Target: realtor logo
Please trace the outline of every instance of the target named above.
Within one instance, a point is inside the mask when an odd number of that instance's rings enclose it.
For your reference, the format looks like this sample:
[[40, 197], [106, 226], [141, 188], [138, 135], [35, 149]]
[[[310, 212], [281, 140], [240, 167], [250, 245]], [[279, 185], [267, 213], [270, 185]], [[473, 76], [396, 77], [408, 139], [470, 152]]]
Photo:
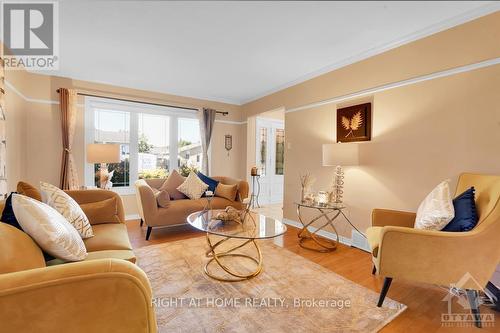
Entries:
[[2, 2], [2, 35], [3, 45], [2, 53], [5, 59], [6, 69], [54, 70], [58, 68], [58, 2]]
[[[445, 327], [495, 327], [495, 317], [493, 314], [489, 313], [484, 314], [474, 311], [472, 304], [477, 308], [482, 304], [483, 304], [480, 297], [471, 301], [464, 291], [464, 285], [474, 286], [474, 290], [478, 291], [479, 290], [483, 291], [482, 287], [468, 271], [457, 283], [450, 286], [450, 292], [441, 300], [447, 303], [447, 312], [441, 314], [441, 324]], [[466, 311], [457, 311], [461, 308]], [[453, 308], [457, 309], [454, 311]]]

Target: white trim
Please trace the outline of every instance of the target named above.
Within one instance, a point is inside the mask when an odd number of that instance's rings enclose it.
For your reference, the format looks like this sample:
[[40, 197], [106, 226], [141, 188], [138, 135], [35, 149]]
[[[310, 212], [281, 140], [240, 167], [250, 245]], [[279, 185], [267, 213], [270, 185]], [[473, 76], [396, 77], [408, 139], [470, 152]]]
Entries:
[[496, 11], [500, 10], [500, 2], [495, 2], [474, 9], [462, 14], [432, 25], [386, 44], [368, 50], [317, 70], [302, 76], [294, 80], [266, 91], [255, 96], [241, 101], [239, 105], [243, 105], [290, 87], [327, 73], [380, 54], [401, 46], [429, 36], [462, 24], [475, 19], [492, 13]]
[[60, 103], [57, 101], [48, 100], [38, 99], [33, 99], [28, 97], [23, 94], [11, 83], [7, 80], [5, 80], [5, 85], [15, 92], [17, 95], [23, 99], [28, 102], [44, 104], [58, 105]]
[[[285, 218], [283, 218], [283, 223], [293, 226], [297, 228], [302, 229], [303, 225], [297, 221]], [[332, 240], [336, 240], [336, 238], [334, 234], [330, 232], [324, 230], [320, 230], [317, 234], [328, 239]], [[339, 235], [339, 239], [338, 237], [339, 242], [347, 246], [352, 246], [352, 242], [350, 238], [345, 237]], [[311, 226], [307, 229], [313, 232], [318, 229], [316, 227]]]
[[140, 219], [140, 215], [138, 214], [128, 214], [130, 215], [125, 215], [125, 220], [127, 223], [127, 221]]
[[284, 112], [287, 113], [295, 112], [318, 107], [330, 104], [337, 103], [377, 93], [391, 89], [397, 88], [435, 79], [475, 70], [500, 64], [500, 57], [497, 58], [462, 66], [417, 77], [405, 80], [399, 81], [376, 87], [363, 90], [353, 93], [339, 96], [325, 100], [289, 109]]

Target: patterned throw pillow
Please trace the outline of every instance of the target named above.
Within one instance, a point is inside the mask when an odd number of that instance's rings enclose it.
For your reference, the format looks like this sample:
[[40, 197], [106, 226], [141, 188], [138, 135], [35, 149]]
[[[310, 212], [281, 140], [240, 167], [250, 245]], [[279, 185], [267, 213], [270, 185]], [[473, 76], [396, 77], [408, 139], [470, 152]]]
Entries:
[[208, 185], [201, 180], [194, 172], [191, 172], [186, 179], [177, 189], [179, 191], [184, 194], [191, 199], [199, 199], [208, 188]]
[[86, 258], [87, 252], [83, 241], [79, 234], [67, 220], [58, 212], [53, 208], [43, 203], [31, 198], [17, 194], [12, 194], [12, 206], [17, 220], [22, 228], [44, 251], [57, 258], [69, 261], [79, 261]]
[[78, 232], [83, 239], [89, 238], [94, 236], [92, 228], [88, 218], [76, 201], [63, 191], [55, 186], [47, 183], [41, 182], [40, 184], [42, 201], [50, 206], [60, 213]]
[[159, 189], [160, 191], [165, 190], [170, 194], [170, 198], [173, 200], [184, 199], [186, 199], [186, 196], [181, 192], [176, 189], [185, 181], [185, 178], [181, 175], [175, 169], [170, 172], [170, 173], [168, 177], [163, 184]]
[[415, 229], [431, 230], [440, 231], [454, 218], [454, 207], [453, 205], [448, 181], [443, 181], [432, 190], [420, 205], [417, 211], [415, 225]]

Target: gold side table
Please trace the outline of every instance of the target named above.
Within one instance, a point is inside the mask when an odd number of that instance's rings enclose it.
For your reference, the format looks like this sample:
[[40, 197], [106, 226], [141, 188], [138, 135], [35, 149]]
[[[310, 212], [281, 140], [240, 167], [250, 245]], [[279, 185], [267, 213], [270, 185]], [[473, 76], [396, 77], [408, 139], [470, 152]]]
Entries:
[[[333, 222], [341, 215], [355, 228], [342, 211], [347, 207], [340, 205], [329, 204], [321, 205], [311, 202], [300, 203], [296, 202], [298, 218], [303, 227], [298, 233], [299, 241], [300, 246], [306, 249], [324, 253], [334, 251], [337, 247], [339, 237]], [[320, 236], [317, 234], [327, 226], [331, 226], [336, 239], [334, 240], [328, 239]], [[302, 209], [309, 209], [316, 210], [317, 214], [306, 222], [302, 215]], [[309, 228], [314, 222], [323, 220], [325, 222], [316, 227], [314, 231], [310, 231]]]

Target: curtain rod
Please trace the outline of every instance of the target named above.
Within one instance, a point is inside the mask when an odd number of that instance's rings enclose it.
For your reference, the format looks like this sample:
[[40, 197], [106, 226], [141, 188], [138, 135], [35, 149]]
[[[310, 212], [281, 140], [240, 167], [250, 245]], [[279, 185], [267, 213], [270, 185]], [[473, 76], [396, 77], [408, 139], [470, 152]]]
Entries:
[[[140, 101], [122, 98], [112, 97], [103, 96], [97, 95], [78, 92], [77, 93], [78, 95], [83, 96], [102, 98], [128, 102], [145, 104], [150, 105], [156, 106], [169, 107], [187, 110], [191, 110], [198, 111], [200, 110], [197, 108], [171, 105], [158, 103]], [[216, 113], [221, 114], [225, 116], [229, 114], [229, 112], [225, 111], [216, 111]], [[57, 89], [56, 92], [59, 93], [61, 89]]]

